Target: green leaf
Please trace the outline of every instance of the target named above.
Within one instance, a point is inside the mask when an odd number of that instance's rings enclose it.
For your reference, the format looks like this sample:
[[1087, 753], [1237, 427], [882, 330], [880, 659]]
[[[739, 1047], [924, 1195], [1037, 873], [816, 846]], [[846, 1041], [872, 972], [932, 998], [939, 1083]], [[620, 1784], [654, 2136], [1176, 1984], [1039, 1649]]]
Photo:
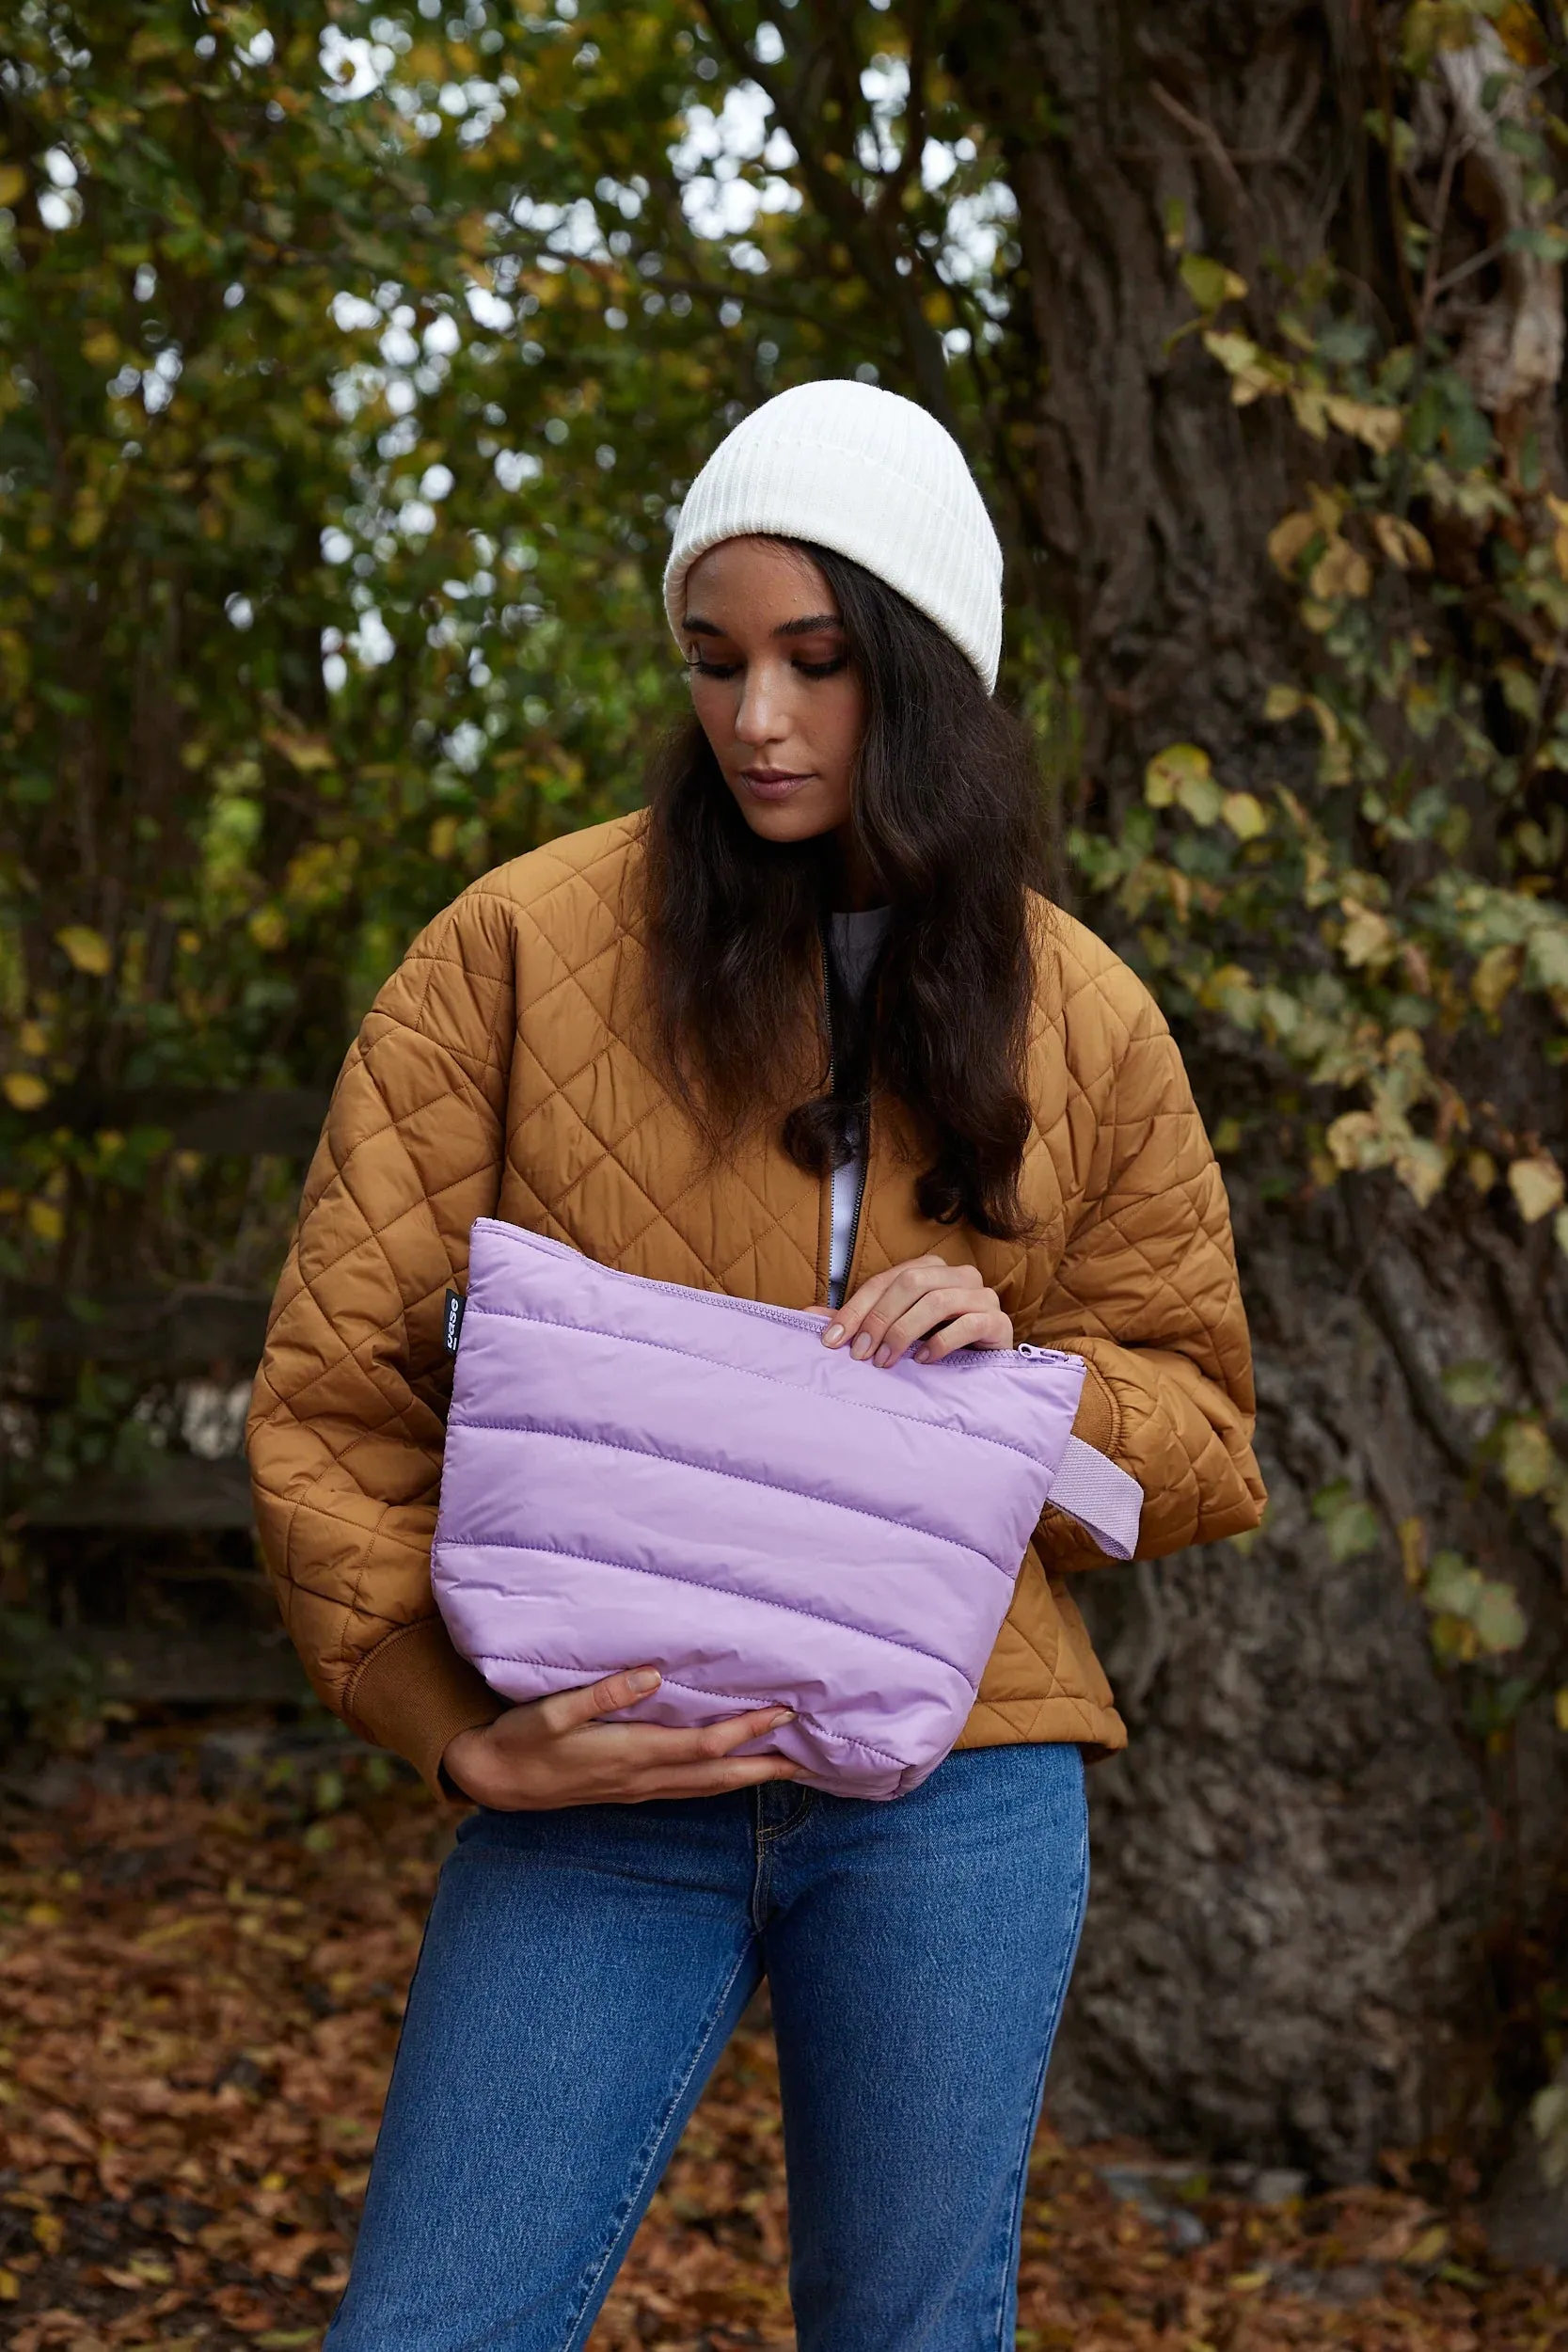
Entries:
[[1465, 1359], [1448, 1368], [1441, 1375], [1441, 1385], [1449, 1401], [1461, 1409], [1481, 1409], [1497, 1406], [1502, 1399], [1502, 1381], [1497, 1366], [1488, 1359]]
[[1169, 806], [1181, 798], [1185, 788], [1211, 779], [1210, 755], [1198, 745], [1179, 741], [1167, 746], [1148, 761], [1145, 773], [1145, 796], [1148, 805], [1158, 808]]
[[1312, 1500], [1312, 1516], [1324, 1530], [1331, 1560], [1338, 1565], [1375, 1549], [1380, 1539], [1381, 1528], [1377, 1515], [1366, 1502], [1354, 1493], [1347, 1481], [1340, 1480], [1322, 1489]]
[[1179, 274], [1184, 287], [1200, 311], [1209, 315], [1218, 310], [1226, 301], [1243, 298], [1248, 291], [1246, 281], [1235, 272], [1208, 255], [1189, 252], [1183, 255], [1179, 265]]
[[1568, 255], [1568, 231], [1554, 223], [1539, 227], [1520, 227], [1509, 231], [1505, 241], [1511, 250], [1526, 253], [1550, 264], [1560, 264]]
[[1474, 1635], [1474, 1647], [1488, 1656], [1502, 1655], [1520, 1646], [1528, 1635], [1528, 1625], [1512, 1586], [1487, 1578], [1458, 1552], [1444, 1549], [1434, 1557], [1423, 1597], [1433, 1615], [1452, 1620]]

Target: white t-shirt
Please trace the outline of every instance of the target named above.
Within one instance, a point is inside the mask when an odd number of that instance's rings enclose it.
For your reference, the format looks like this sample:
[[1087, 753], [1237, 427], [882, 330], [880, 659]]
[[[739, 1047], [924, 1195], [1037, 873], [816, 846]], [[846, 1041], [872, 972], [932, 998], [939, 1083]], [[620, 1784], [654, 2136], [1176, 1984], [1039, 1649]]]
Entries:
[[[832, 1172], [829, 1306], [838, 1306], [843, 1296], [865, 1165], [863, 1136], [852, 1158]], [[862, 995], [890, 920], [891, 909], [882, 907], [858, 912], [832, 914], [833, 957], [839, 973], [857, 998]]]

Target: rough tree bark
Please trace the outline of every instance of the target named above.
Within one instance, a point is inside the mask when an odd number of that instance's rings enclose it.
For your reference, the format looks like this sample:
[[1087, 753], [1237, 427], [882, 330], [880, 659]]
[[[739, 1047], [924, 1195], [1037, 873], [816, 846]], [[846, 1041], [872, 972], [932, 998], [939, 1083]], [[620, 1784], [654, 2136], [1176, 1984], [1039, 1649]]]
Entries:
[[[1529, 1394], [1563, 1377], [1562, 1337], [1542, 1314], [1551, 1239], [1467, 1209], [1418, 1214], [1380, 1180], [1352, 1180], [1313, 1202], [1280, 1200], [1253, 1164], [1231, 1185], [1259, 1360], [1261, 1454], [1274, 1506], [1262, 1541], [1089, 1579], [1085, 1600], [1133, 1733], [1131, 1753], [1092, 1774], [1096, 1895], [1053, 2086], [1060, 2122], [1348, 2179], [1374, 2169], [1379, 2149], [1493, 2126], [1529, 2091], [1531, 1952], [1563, 1928], [1565, 1755], [1544, 1701], [1527, 1709], [1508, 1756], [1467, 1725], [1455, 1687], [1433, 1669], [1424, 1609], [1407, 1591], [1391, 1533], [1376, 1552], [1335, 1563], [1308, 1506], [1315, 1491], [1341, 1477], [1377, 1503], [1389, 1529], [1412, 1515], [1516, 1581], [1536, 1629], [1523, 1669], [1561, 1679], [1563, 1620], [1559, 1539], [1474, 1479], [1467, 1429], [1438, 1385], [1443, 1365], [1488, 1354], [1515, 1366]], [[1262, 720], [1266, 686], [1300, 663], [1290, 602], [1265, 559], [1265, 541], [1309, 470], [1284, 402], [1241, 408], [1196, 334], [1170, 248], [1177, 237], [1231, 265], [1251, 287], [1249, 331], [1266, 334], [1272, 281], [1333, 249], [1394, 340], [1411, 290], [1368, 194], [1385, 167], [1361, 129], [1379, 94], [1379, 24], [1355, 0], [1025, 0], [961, 8], [947, 59], [972, 104], [1001, 133], [1018, 204], [1031, 362], [1016, 373], [1035, 452], [1022, 532], [1082, 660], [1084, 817], [1112, 826], [1139, 797], [1147, 759], [1175, 739], [1202, 743], [1227, 787], [1310, 781], [1310, 761]], [[1477, 277], [1468, 339], [1505, 431], [1511, 404], [1549, 411], [1561, 361], [1560, 296], [1531, 269]], [[1257, 1091], [1258, 1076], [1185, 1041], [1210, 1112]], [[1456, 60], [1438, 141], [1474, 98]], [[1489, 185], [1504, 227], [1519, 194], [1494, 169]], [[1488, 1077], [1501, 1105], [1520, 1076], [1503, 1061]]]

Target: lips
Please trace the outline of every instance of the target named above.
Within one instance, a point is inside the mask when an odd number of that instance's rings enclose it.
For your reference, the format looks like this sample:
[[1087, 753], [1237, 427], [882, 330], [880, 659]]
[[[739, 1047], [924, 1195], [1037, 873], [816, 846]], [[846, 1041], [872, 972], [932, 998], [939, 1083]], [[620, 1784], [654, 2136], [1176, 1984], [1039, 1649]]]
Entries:
[[765, 801], [779, 802], [788, 799], [812, 780], [811, 775], [780, 771], [750, 770], [740, 771], [740, 780], [753, 796]]

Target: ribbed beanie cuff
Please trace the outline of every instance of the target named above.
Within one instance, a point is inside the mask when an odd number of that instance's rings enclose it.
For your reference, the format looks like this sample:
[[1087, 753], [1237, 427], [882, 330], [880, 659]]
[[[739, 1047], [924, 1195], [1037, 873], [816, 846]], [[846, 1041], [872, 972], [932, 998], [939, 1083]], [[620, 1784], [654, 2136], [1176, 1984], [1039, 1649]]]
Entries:
[[828, 380], [796, 387], [765, 403], [733, 430], [700, 472], [682, 506], [663, 582], [667, 613], [677, 639], [682, 631], [685, 577], [701, 553], [727, 539], [755, 534], [811, 541], [843, 554], [894, 588], [943, 629], [969, 658], [990, 692], [994, 689], [1002, 644], [1002, 550], [983, 501], [957, 442], [925, 409], [896, 394], [858, 381]]

